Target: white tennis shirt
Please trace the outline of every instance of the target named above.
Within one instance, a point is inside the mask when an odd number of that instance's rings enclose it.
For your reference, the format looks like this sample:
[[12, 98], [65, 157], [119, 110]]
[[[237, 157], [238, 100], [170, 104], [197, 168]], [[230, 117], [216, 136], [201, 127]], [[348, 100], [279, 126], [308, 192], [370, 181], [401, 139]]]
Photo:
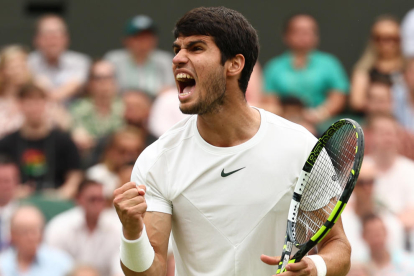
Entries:
[[266, 111], [259, 109], [261, 116], [261, 123], [258, 132], [248, 141], [237, 146], [224, 148], [211, 146], [201, 137], [196, 126], [197, 116], [192, 116], [180, 122], [162, 136], [142, 153], [135, 164], [131, 179], [138, 184], [143, 184], [147, 186], [146, 199], [149, 211], [172, 214], [173, 249], [176, 263], [176, 276], [209, 275], [219, 276], [242, 275], [250, 276], [273, 275], [277, 267], [264, 264], [260, 259], [261, 254], [276, 256], [281, 254], [285, 235], [288, 210], [297, 178], [312, 148], [318, 140], [304, 128]]

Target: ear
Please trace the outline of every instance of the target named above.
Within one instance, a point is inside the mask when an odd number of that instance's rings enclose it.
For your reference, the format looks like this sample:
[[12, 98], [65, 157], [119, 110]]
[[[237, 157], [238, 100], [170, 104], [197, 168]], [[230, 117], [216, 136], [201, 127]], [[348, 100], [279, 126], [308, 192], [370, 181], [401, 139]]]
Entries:
[[241, 54], [237, 54], [236, 56], [230, 59], [226, 62], [227, 64], [227, 76], [235, 76], [239, 75], [242, 71], [245, 65], [245, 59], [243, 55]]

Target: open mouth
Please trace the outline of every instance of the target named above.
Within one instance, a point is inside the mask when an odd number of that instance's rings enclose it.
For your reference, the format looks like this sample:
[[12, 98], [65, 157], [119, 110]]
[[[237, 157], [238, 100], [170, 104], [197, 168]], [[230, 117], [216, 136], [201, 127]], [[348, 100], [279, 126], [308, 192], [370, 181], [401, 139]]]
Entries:
[[179, 87], [179, 97], [181, 98], [189, 96], [194, 90], [196, 85], [196, 83], [194, 79], [191, 75], [184, 73], [178, 73], [176, 76], [176, 80], [178, 81]]

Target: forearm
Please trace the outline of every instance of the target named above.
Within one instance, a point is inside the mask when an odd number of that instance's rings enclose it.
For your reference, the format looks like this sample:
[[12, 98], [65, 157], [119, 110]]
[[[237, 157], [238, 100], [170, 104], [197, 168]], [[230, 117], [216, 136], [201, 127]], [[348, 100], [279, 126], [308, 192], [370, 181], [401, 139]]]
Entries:
[[327, 268], [327, 276], [346, 276], [350, 268], [351, 247], [349, 243], [346, 238], [340, 237], [333, 237], [322, 244], [324, 246], [320, 250], [318, 254], [323, 258], [326, 264]]
[[77, 171], [72, 171], [67, 174], [66, 180], [62, 186], [58, 189], [58, 192], [62, 198], [67, 199], [73, 198], [75, 195], [77, 191], [79, 185], [82, 180], [82, 176], [83, 176], [82, 172], [75, 170]]
[[82, 85], [82, 83], [76, 80], [73, 80], [52, 91], [53, 97], [58, 101], [64, 101], [72, 97], [78, 92]]

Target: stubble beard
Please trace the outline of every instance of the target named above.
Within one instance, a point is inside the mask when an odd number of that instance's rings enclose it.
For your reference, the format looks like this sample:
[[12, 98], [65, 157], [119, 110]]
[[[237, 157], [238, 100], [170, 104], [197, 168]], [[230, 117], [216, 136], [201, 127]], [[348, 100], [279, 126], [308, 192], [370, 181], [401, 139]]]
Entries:
[[195, 104], [186, 108], [180, 107], [181, 112], [185, 114], [192, 114], [205, 115], [214, 113], [218, 111], [223, 104], [225, 99], [226, 85], [226, 80], [223, 74], [223, 70], [217, 70], [216, 72], [209, 75], [206, 79], [211, 81], [206, 88], [206, 93], [204, 97], [200, 94]]

